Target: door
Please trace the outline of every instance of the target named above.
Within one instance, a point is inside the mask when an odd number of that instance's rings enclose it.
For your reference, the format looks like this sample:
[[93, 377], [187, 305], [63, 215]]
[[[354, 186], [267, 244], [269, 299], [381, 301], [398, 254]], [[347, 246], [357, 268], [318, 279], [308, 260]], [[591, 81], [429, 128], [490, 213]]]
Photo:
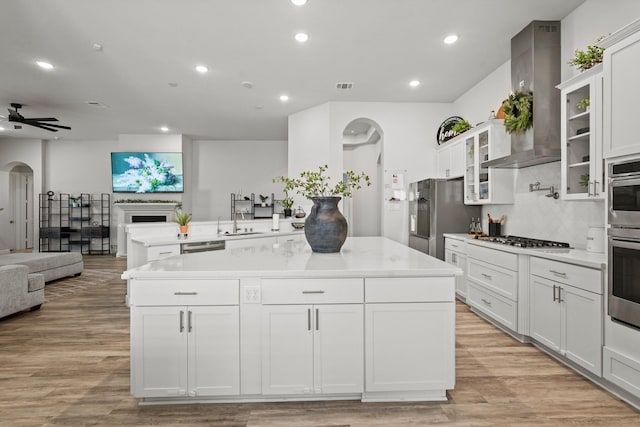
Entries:
[[536, 276], [531, 276], [530, 291], [530, 336], [547, 347], [556, 351], [560, 352], [562, 343], [561, 325], [561, 305], [558, 301], [559, 285], [555, 282]]
[[363, 389], [364, 364], [363, 345], [364, 338], [363, 323], [363, 306], [359, 304], [346, 304], [342, 305], [316, 305], [313, 310], [314, 348], [314, 392], [319, 393], [361, 393]]
[[265, 305], [262, 309], [262, 393], [267, 395], [282, 394], [304, 394], [313, 392], [313, 352], [312, 305]]
[[[33, 247], [33, 191], [32, 172], [25, 172], [21, 171], [17, 172], [11, 171], [12, 179], [12, 194], [14, 195], [13, 208], [14, 206], [13, 219], [15, 226], [15, 250], [21, 250]], [[25, 166], [20, 169], [28, 169]]]
[[189, 306], [187, 313], [188, 351], [188, 385], [191, 395], [199, 396], [238, 395], [240, 391], [239, 316], [239, 306]]
[[564, 304], [563, 323], [565, 356], [597, 375], [601, 377], [603, 330], [603, 307], [602, 296], [591, 292], [569, 286], [563, 286], [561, 290], [561, 298]]
[[187, 342], [186, 325], [187, 307], [132, 307], [131, 363], [133, 375], [132, 380], [132, 394], [137, 397], [159, 397], [182, 396], [187, 395]]
[[455, 383], [455, 368], [454, 364], [455, 344], [455, 307], [453, 303], [383, 303], [379, 304], [366, 304], [365, 309], [365, 369], [366, 373], [365, 388], [366, 392], [452, 389]]

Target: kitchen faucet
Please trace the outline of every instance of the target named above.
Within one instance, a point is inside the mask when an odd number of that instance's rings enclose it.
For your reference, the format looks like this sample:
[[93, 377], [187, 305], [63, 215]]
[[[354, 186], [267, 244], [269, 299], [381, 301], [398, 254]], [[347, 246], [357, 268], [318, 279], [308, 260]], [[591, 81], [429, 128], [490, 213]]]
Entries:
[[218, 216], [217, 219], [217, 235], [219, 236], [221, 234], [220, 223], [220, 216]]
[[233, 224], [232, 233], [237, 233], [237, 214], [234, 213], [233, 218]]

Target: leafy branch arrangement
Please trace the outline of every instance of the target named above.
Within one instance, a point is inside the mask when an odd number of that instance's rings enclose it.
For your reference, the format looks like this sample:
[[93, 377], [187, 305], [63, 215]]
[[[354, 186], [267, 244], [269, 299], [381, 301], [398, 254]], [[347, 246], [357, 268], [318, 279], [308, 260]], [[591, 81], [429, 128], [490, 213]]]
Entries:
[[507, 132], [511, 134], [524, 131], [531, 127], [533, 123], [533, 116], [532, 112], [533, 102], [533, 94], [529, 91], [518, 91], [510, 94], [503, 104], [503, 110], [505, 114], [504, 125]]
[[318, 167], [318, 171], [302, 171], [299, 178], [291, 178], [280, 176], [273, 179], [273, 182], [281, 182], [285, 184], [284, 190], [287, 195], [291, 190], [309, 199], [313, 197], [325, 197], [334, 196], [351, 197], [353, 191], [362, 188], [362, 185], [371, 186], [370, 178], [363, 172], [357, 174], [352, 170], [345, 172], [345, 176], [346, 180], [340, 181], [333, 186], [329, 182], [331, 178], [324, 175], [329, 166], [325, 165]]
[[[580, 71], [584, 71], [591, 68], [599, 63], [601, 63], [603, 59], [603, 54], [605, 49], [597, 46], [588, 45], [586, 50], [582, 50], [576, 49], [574, 53], [574, 57], [567, 63], [570, 65], [576, 66]], [[601, 35], [596, 41], [596, 43], [600, 41], [606, 37]]]

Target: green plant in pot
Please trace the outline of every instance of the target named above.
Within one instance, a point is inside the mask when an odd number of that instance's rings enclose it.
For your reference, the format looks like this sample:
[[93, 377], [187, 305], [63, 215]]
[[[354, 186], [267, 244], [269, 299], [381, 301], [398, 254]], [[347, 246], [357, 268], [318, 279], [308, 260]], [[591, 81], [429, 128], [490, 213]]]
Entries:
[[180, 233], [185, 234], [189, 233], [188, 232], [189, 224], [192, 218], [192, 214], [191, 213], [187, 213], [180, 210], [175, 211], [175, 216], [173, 221], [179, 225], [180, 229]]
[[[575, 49], [574, 53], [574, 57], [567, 63], [574, 66], [581, 71], [585, 71], [602, 62], [603, 58], [603, 54], [605, 49], [597, 46], [590, 45], [584, 50]], [[596, 40], [596, 43], [604, 39], [603, 35]]]
[[363, 172], [345, 171], [343, 180], [331, 185], [331, 178], [325, 175], [328, 165], [318, 167], [318, 171], [302, 171], [299, 178], [276, 177], [273, 181], [284, 182], [286, 191], [294, 191], [313, 201], [313, 206], [310, 213], [306, 218], [304, 227], [306, 239], [314, 252], [326, 253], [339, 252], [346, 239], [348, 227], [346, 220], [339, 210], [337, 206], [342, 197], [352, 197], [353, 191], [360, 189], [364, 185], [371, 185], [370, 178]]
[[269, 198], [269, 196], [260, 194], [259, 197], [261, 201], [262, 206], [266, 206]]
[[586, 110], [590, 105], [590, 98], [586, 97], [588, 98], [585, 98], [576, 103], [576, 108], [582, 110]]
[[466, 120], [462, 120], [457, 122], [452, 126], [451, 130], [457, 134], [460, 134], [465, 132], [471, 128], [471, 127], [470, 123]]

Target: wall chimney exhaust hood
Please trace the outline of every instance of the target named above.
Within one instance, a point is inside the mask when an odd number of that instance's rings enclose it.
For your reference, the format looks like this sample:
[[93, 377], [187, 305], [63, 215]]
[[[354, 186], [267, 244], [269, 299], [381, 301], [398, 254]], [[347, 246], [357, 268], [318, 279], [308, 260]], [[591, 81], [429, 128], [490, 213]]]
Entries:
[[511, 153], [503, 157], [483, 162], [481, 167], [522, 168], [561, 160], [560, 138], [560, 92], [556, 87], [560, 82], [560, 52], [561, 46], [559, 21], [533, 21], [511, 39], [511, 82], [512, 90], [530, 90], [533, 94], [533, 126], [524, 132], [511, 134]]

